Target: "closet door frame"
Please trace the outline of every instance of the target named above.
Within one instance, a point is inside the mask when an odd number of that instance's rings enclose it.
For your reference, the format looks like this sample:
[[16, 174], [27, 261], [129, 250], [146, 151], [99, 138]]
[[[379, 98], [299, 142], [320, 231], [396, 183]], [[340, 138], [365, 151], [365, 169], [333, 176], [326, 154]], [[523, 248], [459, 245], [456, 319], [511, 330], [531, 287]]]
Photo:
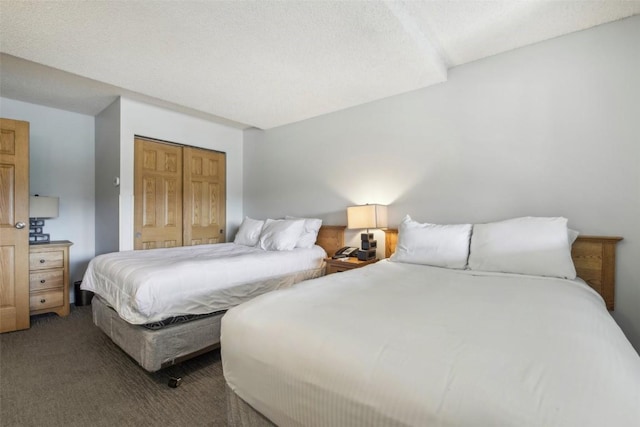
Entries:
[[[149, 249], [163, 247], [184, 246], [226, 242], [226, 153], [204, 148], [183, 145], [136, 135], [134, 143], [134, 249]], [[174, 159], [180, 159], [175, 161], [166, 161], [167, 152]], [[168, 219], [164, 212], [174, 212]], [[174, 204], [166, 202], [170, 199]]]

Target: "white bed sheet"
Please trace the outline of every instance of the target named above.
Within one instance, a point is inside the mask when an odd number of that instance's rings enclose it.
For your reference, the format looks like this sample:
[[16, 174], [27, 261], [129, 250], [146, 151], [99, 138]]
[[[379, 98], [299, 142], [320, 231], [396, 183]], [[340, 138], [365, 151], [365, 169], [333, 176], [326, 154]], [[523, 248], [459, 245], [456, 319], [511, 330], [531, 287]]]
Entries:
[[228, 385], [240, 397], [279, 426], [303, 425], [308, 426], [332, 425], [365, 426], [388, 425], [443, 426], [640, 426], [640, 359], [606, 309], [601, 297], [581, 281], [503, 274], [488, 274], [382, 261], [374, 265], [305, 282], [296, 287], [264, 295], [228, 311], [222, 320], [222, 355], [224, 375]]
[[322, 268], [326, 252], [319, 246], [307, 249], [296, 249], [289, 251], [265, 251], [258, 248], [228, 243], [205, 245], [137, 251], [126, 251], [99, 255], [90, 262], [80, 288], [98, 294], [117, 311], [121, 318], [132, 324], [144, 324], [186, 314], [202, 314], [225, 310], [253, 297], [278, 288], [280, 281], [268, 280], [267, 284], [260, 282], [302, 271]]

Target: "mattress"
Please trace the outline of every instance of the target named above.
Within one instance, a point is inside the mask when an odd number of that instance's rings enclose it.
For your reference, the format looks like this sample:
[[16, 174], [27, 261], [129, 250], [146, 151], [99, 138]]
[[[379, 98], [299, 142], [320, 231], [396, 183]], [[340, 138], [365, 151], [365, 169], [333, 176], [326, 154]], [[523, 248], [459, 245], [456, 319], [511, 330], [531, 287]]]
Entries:
[[264, 295], [228, 311], [222, 320], [221, 344], [224, 375], [228, 386], [238, 397], [278, 426], [347, 425], [351, 426], [402, 425], [479, 425], [562, 426], [640, 425], [640, 358], [606, 309], [602, 298], [582, 281], [504, 274], [489, 274], [383, 261], [373, 265], [305, 282], [293, 288]]
[[296, 249], [289, 251], [268, 251], [232, 243], [192, 246], [141, 251], [126, 251], [99, 255], [90, 262], [80, 288], [100, 295], [107, 304], [115, 309], [124, 320], [135, 325], [157, 322], [169, 317], [203, 314], [225, 310], [258, 295], [291, 284], [287, 277], [298, 272], [322, 270], [325, 251], [319, 246], [307, 249]]

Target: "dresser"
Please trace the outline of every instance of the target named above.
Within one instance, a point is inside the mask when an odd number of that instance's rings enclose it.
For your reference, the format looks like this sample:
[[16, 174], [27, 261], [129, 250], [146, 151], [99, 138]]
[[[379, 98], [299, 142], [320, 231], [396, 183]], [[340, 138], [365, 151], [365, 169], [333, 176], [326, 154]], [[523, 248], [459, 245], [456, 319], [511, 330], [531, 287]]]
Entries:
[[47, 243], [30, 245], [29, 252], [29, 284], [29, 301], [30, 315], [52, 312], [62, 316], [67, 316], [70, 310], [69, 293], [69, 249], [73, 242], [69, 241], [54, 241]]

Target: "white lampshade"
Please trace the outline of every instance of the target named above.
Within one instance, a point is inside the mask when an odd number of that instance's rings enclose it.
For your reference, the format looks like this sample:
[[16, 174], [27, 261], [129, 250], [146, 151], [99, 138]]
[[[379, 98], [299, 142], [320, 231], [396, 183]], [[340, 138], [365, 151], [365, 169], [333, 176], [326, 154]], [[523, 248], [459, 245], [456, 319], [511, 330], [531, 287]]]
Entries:
[[29, 218], [57, 218], [59, 213], [59, 197], [37, 196], [30, 196]]
[[387, 219], [387, 206], [381, 205], [374, 204], [370, 205], [366, 205], [347, 207], [347, 227], [350, 229], [366, 229], [385, 228], [388, 226]]

